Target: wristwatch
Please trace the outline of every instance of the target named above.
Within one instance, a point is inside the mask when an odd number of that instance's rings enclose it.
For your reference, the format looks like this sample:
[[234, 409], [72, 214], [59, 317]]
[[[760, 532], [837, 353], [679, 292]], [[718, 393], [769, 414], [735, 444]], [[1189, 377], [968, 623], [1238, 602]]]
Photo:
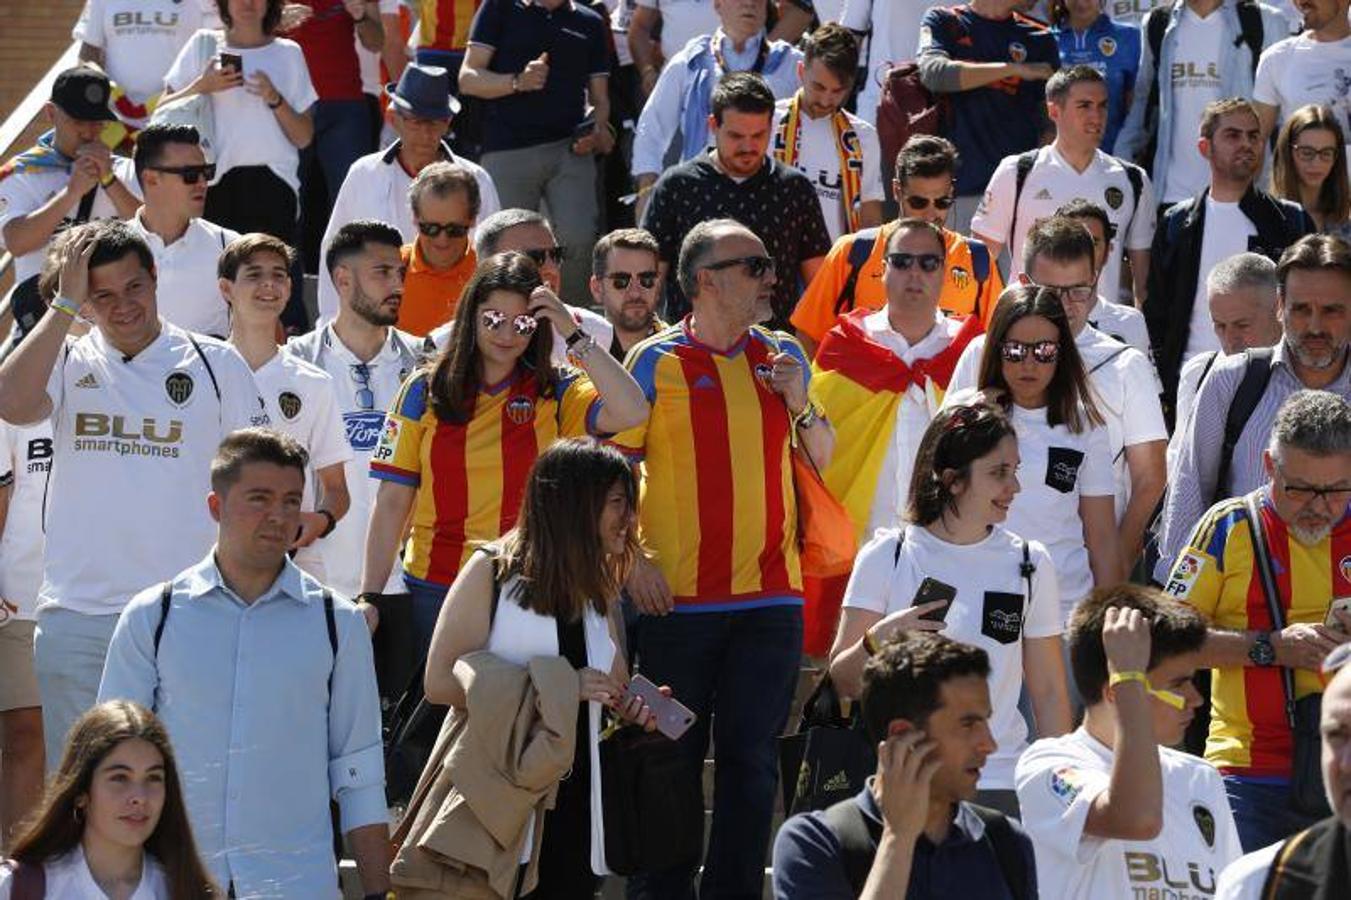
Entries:
[[329, 510], [320, 508], [316, 510], [317, 514], [324, 516], [327, 520], [326, 526], [318, 536], [320, 539], [328, 537], [335, 529], [337, 522], [336, 518]]
[[1270, 639], [1270, 631], [1259, 631], [1253, 643], [1248, 652], [1248, 656], [1257, 667], [1268, 667], [1274, 664], [1276, 657], [1275, 651]]

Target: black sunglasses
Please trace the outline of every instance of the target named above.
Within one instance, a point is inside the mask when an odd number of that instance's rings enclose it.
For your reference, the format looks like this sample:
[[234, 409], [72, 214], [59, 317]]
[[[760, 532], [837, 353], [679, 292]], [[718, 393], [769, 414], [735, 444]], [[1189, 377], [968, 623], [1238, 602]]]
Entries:
[[649, 270], [637, 273], [619, 272], [612, 272], [605, 276], [615, 290], [626, 290], [636, 276], [641, 289], [651, 289], [657, 284], [658, 272]]
[[356, 393], [356, 401], [359, 408], [364, 411], [374, 410], [375, 401], [373, 392], [370, 386], [370, 369], [365, 363], [359, 363], [350, 366], [350, 375], [357, 386]]
[[1020, 363], [1030, 355], [1037, 363], [1050, 365], [1057, 361], [1059, 353], [1059, 346], [1056, 341], [1046, 340], [1031, 343], [1012, 340], [1004, 340], [1000, 346], [1000, 352], [1004, 361], [1011, 363]]
[[444, 232], [447, 237], [454, 239], [466, 237], [472, 226], [455, 223], [418, 222], [417, 226], [421, 234], [430, 238], [436, 238]]
[[734, 266], [744, 266], [750, 277], [758, 279], [775, 270], [775, 262], [773, 258], [768, 256], [748, 256], [728, 259], [707, 264], [703, 267], [709, 270], [720, 270], [730, 268]]
[[937, 198], [931, 198], [915, 195], [907, 195], [904, 199], [906, 206], [915, 210], [924, 210], [932, 203], [937, 210], [947, 210], [955, 204], [955, 197], [951, 195]]
[[940, 255], [927, 253], [923, 254], [915, 254], [903, 252], [891, 252], [885, 257], [889, 265], [899, 270], [908, 270], [917, 264], [924, 273], [933, 273], [941, 267], [943, 259]]
[[195, 184], [204, 178], [209, 182], [216, 176], [216, 164], [203, 164], [201, 165], [190, 165], [173, 167], [161, 166], [146, 166], [149, 170], [177, 175], [188, 185]]
[[563, 246], [556, 246], [549, 248], [525, 250], [519, 251], [530, 258], [539, 266], [545, 265], [546, 261], [551, 261], [556, 264], [561, 264], [565, 258], [566, 250]]

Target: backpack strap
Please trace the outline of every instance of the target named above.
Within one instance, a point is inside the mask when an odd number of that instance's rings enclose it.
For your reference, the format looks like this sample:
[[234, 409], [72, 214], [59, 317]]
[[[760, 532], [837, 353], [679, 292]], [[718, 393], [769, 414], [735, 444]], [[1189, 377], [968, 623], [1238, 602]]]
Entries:
[[328, 692], [331, 701], [333, 676], [337, 661], [339, 642], [335, 615], [333, 593], [326, 587], [323, 592], [323, 602], [328, 638], [333, 658], [328, 680]]
[[1147, 40], [1152, 54], [1156, 73], [1151, 81], [1147, 102], [1145, 119], [1147, 123], [1157, 121], [1157, 110], [1160, 102], [1159, 91], [1160, 75], [1158, 67], [1163, 42], [1169, 19], [1172, 4], [1155, 6], [1146, 14], [1144, 23]]
[[1026, 181], [1036, 162], [1040, 147], [1018, 154], [1015, 170], [1015, 190], [1007, 244], [1010, 249], [1017, 235], [1018, 206]]
[[1033, 588], [1032, 577], [1036, 570], [1036, 566], [1031, 560], [1029, 542], [1025, 539], [1020, 539], [1022, 546], [1022, 559], [1019, 566], [1019, 571], [1021, 576], [1025, 582], [1027, 591], [1027, 601], [1030, 606], [1032, 598]]
[[[1142, 195], [1146, 176], [1142, 168], [1132, 162], [1121, 160], [1133, 192], [1132, 203], [1132, 216], [1130, 224], [1134, 225], [1135, 217], [1140, 213], [1139, 202]], [[1152, 217], [1157, 214], [1153, 211], [1146, 211]], [[1123, 246], [1125, 239], [1123, 234]]]
[[44, 900], [46, 893], [45, 867], [41, 864], [15, 860], [6, 860], [4, 864], [13, 874], [10, 890], [10, 900]]
[[839, 845], [841, 862], [854, 895], [859, 895], [862, 891], [872, 866], [881, 837], [882, 827], [865, 816], [855, 797], [850, 797], [827, 808], [822, 814], [825, 823], [834, 835]]
[[893, 570], [898, 566], [904, 541], [905, 531], [904, 526], [898, 530], [897, 539], [893, 554]]
[[848, 259], [850, 270], [835, 303], [834, 312], [836, 316], [853, 309], [857, 282], [862, 268], [870, 257], [881, 232], [880, 226], [862, 229], [855, 233], [849, 250]]
[[1220, 351], [1209, 351], [1209, 354], [1198, 379], [1196, 389], [1199, 391], [1201, 384], [1203, 384], [1217, 359], [1221, 356]]
[[1225, 420], [1224, 436], [1217, 478], [1211, 503], [1217, 502], [1227, 496], [1226, 485], [1232, 466], [1232, 455], [1245, 426], [1265, 392], [1270, 379], [1274, 354], [1274, 348], [1250, 348], [1245, 353], [1246, 364], [1244, 374], [1235, 394], [1230, 403]]
[[170, 580], [163, 583], [160, 599], [160, 610], [161, 614], [153, 635], [153, 643], [154, 657], [157, 658], [162, 637], [171, 607], [171, 601], [174, 581]]
[[217, 378], [211, 365], [201, 346], [191, 332], [185, 332], [194, 349], [205, 368], [213, 387], [214, 393], [219, 403], [222, 399], [222, 395]]
[[488, 558], [492, 567], [492, 589], [490, 601], [490, 628], [495, 618], [500, 599], [501, 585], [496, 569], [496, 562], [498, 554], [498, 548], [492, 544], [484, 544], [475, 549], [474, 553], [482, 553]]
[[990, 276], [991, 260], [988, 246], [982, 240], [972, 237], [965, 238], [971, 256], [972, 274], [976, 281], [976, 292], [973, 311], [978, 320], [984, 321], [984, 312], [981, 308], [981, 299], [983, 295], [986, 282]]
[[1087, 374], [1091, 375], [1099, 370], [1111, 362], [1130, 348], [1129, 345], [1123, 345], [1115, 350], [1088, 370]]
[[1251, 0], [1239, 0], [1234, 6], [1240, 22], [1240, 35], [1234, 42], [1234, 48], [1246, 44], [1250, 52], [1251, 62], [1251, 71], [1254, 77], [1264, 45], [1264, 28], [1259, 5]]
[[985, 825], [985, 837], [990, 843], [1002, 874], [1014, 900], [1027, 900], [1028, 873], [1026, 857], [1008, 818], [998, 811], [967, 802], [967, 806]]

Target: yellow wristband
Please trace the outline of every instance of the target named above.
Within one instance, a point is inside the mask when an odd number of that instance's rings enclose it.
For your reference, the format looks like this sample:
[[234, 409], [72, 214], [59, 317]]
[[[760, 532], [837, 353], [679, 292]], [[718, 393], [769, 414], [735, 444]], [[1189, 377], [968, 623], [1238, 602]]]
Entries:
[[1123, 671], [1110, 674], [1109, 679], [1109, 686], [1115, 686], [1124, 682], [1135, 681], [1140, 683], [1145, 687], [1147, 691], [1151, 689], [1151, 685], [1145, 672], [1139, 671]]
[[868, 656], [875, 656], [878, 650], [876, 642], [870, 630], [865, 630], [861, 643], [865, 651]]
[[1173, 691], [1154, 689], [1145, 673], [1140, 671], [1124, 671], [1111, 674], [1109, 678], [1109, 686], [1114, 686], [1126, 682], [1135, 681], [1141, 683], [1148, 694], [1161, 702], [1178, 710], [1184, 709], [1187, 703], [1186, 697]]
[[63, 296], [58, 295], [51, 301], [50, 306], [51, 309], [69, 316], [73, 319], [78, 317], [80, 310], [80, 306], [73, 301]]

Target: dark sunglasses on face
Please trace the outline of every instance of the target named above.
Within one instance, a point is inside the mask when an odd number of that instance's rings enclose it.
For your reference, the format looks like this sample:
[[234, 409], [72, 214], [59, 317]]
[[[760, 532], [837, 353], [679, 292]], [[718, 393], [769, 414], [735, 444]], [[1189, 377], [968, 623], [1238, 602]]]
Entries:
[[919, 210], [927, 209], [931, 203], [937, 209], [941, 211], [950, 209], [955, 204], [955, 197], [950, 195], [938, 198], [931, 198], [915, 195], [908, 195], [904, 197], [904, 204], [910, 209]]
[[889, 265], [898, 270], [905, 271], [909, 270], [917, 264], [924, 273], [932, 273], [936, 271], [942, 266], [943, 258], [937, 254], [915, 254], [903, 252], [895, 252], [886, 254], [886, 259]]
[[204, 164], [200, 165], [190, 165], [173, 167], [161, 166], [148, 166], [147, 168], [153, 171], [177, 175], [183, 180], [185, 184], [192, 185], [203, 179], [209, 182], [215, 177], [216, 169], [216, 164]]
[[[539, 323], [535, 318], [527, 314], [520, 314], [510, 318], [513, 331], [520, 336], [530, 336], [536, 331]], [[496, 331], [508, 321], [508, 315], [498, 310], [491, 308], [484, 308], [481, 312], [481, 320], [484, 327], [489, 331]]]
[[768, 273], [774, 272], [775, 262], [773, 258], [768, 256], [747, 256], [718, 261], [708, 264], [703, 267], [710, 270], [720, 270], [738, 266], [744, 266], [749, 276], [756, 279], [762, 278]]
[[657, 284], [658, 272], [650, 270], [636, 273], [620, 272], [609, 273], [605, 277], [616, 291], [627, 290], [635, 276], [642, 289], [651, 289]]
[[472, 226], [452, 222], [440, 223], [418, 221], [417, 226], [421, 234], [430, 238], [435, 238], [444, 233], [449, 238], [456, 239], [466, 237]]
[[551, 261], [555, 264], [561, 264], [566, 254], [565, 248], [561, 246], [555, 246], [551, 248], [525, 250], [521, 251], [535, 262], [537, 266], [541, 266], [545, 265], [546, 261]]
[[1033, 360], [1042, 364], [1052, 364], [1057, 361], [1059, 353], [1059, 346], [1056, 341], [1046, 340], [1031, 343], [1012, 340], [1004, 340], [1000, 346], [1000, 352], [1003, 360], [1010, 363], [1020, 363], [1026, 359], [1030, 353]]

